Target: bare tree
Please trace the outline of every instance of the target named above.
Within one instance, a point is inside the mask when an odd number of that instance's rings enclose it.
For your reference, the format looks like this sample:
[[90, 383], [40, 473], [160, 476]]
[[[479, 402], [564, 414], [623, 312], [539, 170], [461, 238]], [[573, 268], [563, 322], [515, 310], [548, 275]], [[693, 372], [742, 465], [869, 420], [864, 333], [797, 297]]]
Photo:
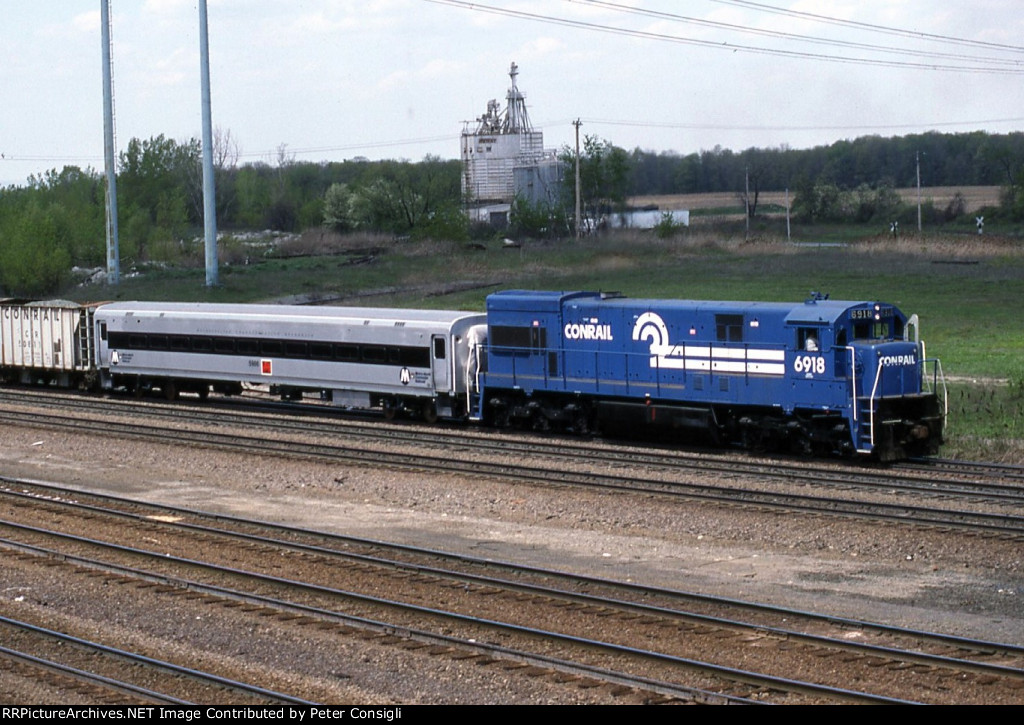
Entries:
[[217, 126], [213, 132], [213, 158], [215, 169], [233, 169], [237, 166], [241, 153], [239, 143], [230, 130]]

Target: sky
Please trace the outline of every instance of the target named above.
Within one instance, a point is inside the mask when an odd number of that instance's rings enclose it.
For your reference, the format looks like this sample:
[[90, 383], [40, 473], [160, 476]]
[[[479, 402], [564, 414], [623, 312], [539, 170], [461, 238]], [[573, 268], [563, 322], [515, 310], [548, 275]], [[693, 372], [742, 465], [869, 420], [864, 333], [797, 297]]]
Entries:
[[[574, 143], [573, 120], [581, 120], [580, 131], [622, 147], [687, 154], [711, 149], [808, 148], [866, 135], [901, 136], [929, 131], [1005, 133], [1024, 130], [1024, 7], [1019, 0], [515, 0], [208, 0], [213, 125], [236, 141], [240, 163], [343, 160], [355, 157], [421, 160], [425, 155], [458, 158], [460, 133], [485, 112], [488, 99], [504, 100], [513, 61], [534, 127], [544, 132], [545, 147], [557, 148]], [[103, 170], [101, 0], [0, 0], [0, 185], [25, 185], [29, 176], [70, 165]], [[111, 0], [117, 147], [122, 152], [130, 139], [162, 135], [179, 141], [201, 137], [198, 3], [194, 0]]]

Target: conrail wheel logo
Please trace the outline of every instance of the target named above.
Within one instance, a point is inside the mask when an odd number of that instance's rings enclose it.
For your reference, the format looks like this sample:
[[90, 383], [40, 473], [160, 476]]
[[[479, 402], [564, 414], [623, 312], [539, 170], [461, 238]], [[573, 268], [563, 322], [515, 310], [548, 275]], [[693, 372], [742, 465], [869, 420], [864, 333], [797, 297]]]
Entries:
[[639, 316], [634, 326], [632, 337], [633, 341], [649, 340], [652, 349], [668, 345], [669, 339], [668, 329], [662, 318], [654, 312], [645, 312]]

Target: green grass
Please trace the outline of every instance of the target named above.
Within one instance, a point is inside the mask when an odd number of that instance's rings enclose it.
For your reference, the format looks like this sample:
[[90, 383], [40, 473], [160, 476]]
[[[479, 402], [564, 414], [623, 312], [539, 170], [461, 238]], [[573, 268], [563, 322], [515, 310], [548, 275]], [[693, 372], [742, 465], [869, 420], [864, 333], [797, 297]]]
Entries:
[[958, 382], [950, 385], [948, 398], [949, 410], [947, 432], [947, 445], [943, 452], [945, 456], [1021, 463], [1021, 443], [1024, 439], [1024, 389], [1020, 384], [996, 385], [981, 383]]
[[835, 299], [878, 300], [894, 303], [907, 314], [917, 313], [929, 355], [941, 358], [946, 377], [957, 382], [950, 390], [961, 400], [950, 411], [951, 450], [970, 457], [982, 457], [995, 440], [1023, 439], [1024, 331], [1020, 305], [1024, 300], [1024, 245], [989, 238], [963, 237], [892, 240], [884, 237], [847, 246], [793, 246], [772, 240], [745, 242], [688, 231], [675, 239], [662, 241], [650, 235], [635, 234], [594, 239], [527, 243], [518, 248], [505, 248], [496, 240], [479, 249], [450, 242], [388, 242], [367, 255], [364, 250], [317, 256], [261, 259], [255, 263], [221, 268], [219, 288], [206, 289], [204, 270], [154, 270], [138, 278], [125, 278], [119, 288], [88, 288], [67, 293], [73, 300], [148, 299], [245, 302], [294, 299], [296, 295], [343, 304], [482, 310], [487, 293], [504, 288], [617, 290], [632, 297], [792, 301], [805, 299], [812, 290], [828, 293]]

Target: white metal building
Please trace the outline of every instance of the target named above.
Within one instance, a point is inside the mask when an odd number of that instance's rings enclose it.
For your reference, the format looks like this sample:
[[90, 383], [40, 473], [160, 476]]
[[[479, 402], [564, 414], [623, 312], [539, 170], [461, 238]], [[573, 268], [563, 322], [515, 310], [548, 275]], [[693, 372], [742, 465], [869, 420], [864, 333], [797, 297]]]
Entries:
[[506, 108], [502, 111], [496, 99], [488, 101], [486, 113], [479, 117], [475, 131], [464, 130], [461, 137], [461, 157], [463, 164], [462, 190], [471, 221], [481, 221], [500, 226], [507, 224], [511, 204], [518, 194], [532, 203], [556, 200], [561, 176], [559, 163], [554, 151], [543, 149], [543, 133], [533, 129], [529, 119], [524, 96], [517, 87], [518, 66], [513, 62], [510, 67], [511, 86], [508, 90]]

